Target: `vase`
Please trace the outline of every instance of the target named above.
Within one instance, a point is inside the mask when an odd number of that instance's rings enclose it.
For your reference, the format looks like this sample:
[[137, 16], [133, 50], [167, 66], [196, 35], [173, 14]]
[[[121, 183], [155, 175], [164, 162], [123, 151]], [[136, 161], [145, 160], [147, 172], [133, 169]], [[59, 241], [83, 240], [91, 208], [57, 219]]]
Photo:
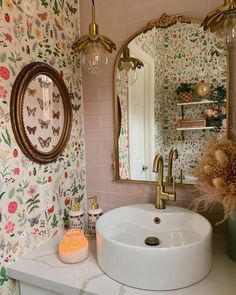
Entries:
[[227, 222], [228, 226], [228, 254], [231, 259], [236, 261], [236, 210], [235, 210], [232, 215], [232, 216], [228, 218]]

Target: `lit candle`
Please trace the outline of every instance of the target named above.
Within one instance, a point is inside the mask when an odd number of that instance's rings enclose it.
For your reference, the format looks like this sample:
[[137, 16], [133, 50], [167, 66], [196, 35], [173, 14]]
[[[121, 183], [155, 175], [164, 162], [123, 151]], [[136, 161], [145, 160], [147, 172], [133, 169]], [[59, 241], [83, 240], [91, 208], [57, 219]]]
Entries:
[[78, 229], [72, 229], [74, 230], [69, 230], [64, 234], [63, 238], [60, 242], [59, 247], [59, 257], [62, 262], [69, 263], [76, 263], [80, 262], [84, 260], [88, 257], [88, 241], [84, 234], [82, 230]]

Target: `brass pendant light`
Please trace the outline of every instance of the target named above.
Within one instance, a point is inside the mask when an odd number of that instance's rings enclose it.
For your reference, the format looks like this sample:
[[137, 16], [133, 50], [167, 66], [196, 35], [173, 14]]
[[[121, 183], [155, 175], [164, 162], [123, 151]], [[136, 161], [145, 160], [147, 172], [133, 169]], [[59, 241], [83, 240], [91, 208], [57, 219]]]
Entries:
[[220, 36], [225, 38], [226, 43], [228, 43], [232, 42], [232, 39], [236, 37], [236, 0], [224, 0], [224, 4], [223, 4], [215, 9], [206, 16], [202, 23], [203, 29], [206, 30], [210, 29], [210, 31], [214, 33], [215, 32], [219, 34]]
[[136, 58], [130, 56], [129, 48], [127, 47], [126, 46], [123, 52], [123, 56], [120, 59], [118, 64], [118, 68], [120, 72], [121, 71], [125, 69], [128, 70], [135, 70], [137, 68], [139, 69], [145, 65], [143, 63], [140, 59]]
[[145, 66], [144, 65], [142, 61], [140, 59], [133, 57], [130, 56], [130, 52], [128, 47], [125, 47], [123, 51], [122, 56], [119, 60], [118, 65], [118, 81], [122, 84], [129, 86], [135, 83], [137, 79], [138, 76], [137, 69], [142, 69], [140, 68]]
[[107, 66], [108, 62], [107, 52], [112, 53], [113, 50], [116, 50], [116, 46], [114, 42], [109, 38], [105, 36], [99, 34], [99, 28], [95, 20], [95, 7], [94, 0], [92, 0], [92, 21], [89, 27], [89, 35], [85, 35], [77, 39], [72, 46], [72, 49], [76, 49], [80, 53], [81, 51], [81, 62], [83, 66], [86, 71], [92, 74], [99, 74]]

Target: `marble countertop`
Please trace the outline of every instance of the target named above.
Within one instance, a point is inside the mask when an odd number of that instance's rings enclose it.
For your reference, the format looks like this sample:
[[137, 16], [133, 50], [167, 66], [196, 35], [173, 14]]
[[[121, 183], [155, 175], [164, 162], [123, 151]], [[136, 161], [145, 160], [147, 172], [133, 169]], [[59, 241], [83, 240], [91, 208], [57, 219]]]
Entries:
[[236, 262], [229, 259], [226, 253], [226, 244], [222, 236], [218, 236], [214, 238], [213, 263], [212, 269], [206, 278], [199, 282], [191, 286], [181, 289], [170, 291], [150, 291], [137, 289], [125, 286], [113, 280], [103, 273], [99, 267], [96, 260], [96, 244], [95, 240], [89, 240], [89, 256], [85, 261], [75, 264], [65, 264], [60, 261], [58, 257], [58, 245], [62, 236], [58, 235], [41, 245], [36, 249], [28, 254], [24, 257], [11, 264], [8, 268], [9, 277], [20, 281], [56, 292], [60, 294], [79, 295], [152, 295], [156, 294], [177, 295], [204, 295], [208, 294], [221, 295], [236, 295]]

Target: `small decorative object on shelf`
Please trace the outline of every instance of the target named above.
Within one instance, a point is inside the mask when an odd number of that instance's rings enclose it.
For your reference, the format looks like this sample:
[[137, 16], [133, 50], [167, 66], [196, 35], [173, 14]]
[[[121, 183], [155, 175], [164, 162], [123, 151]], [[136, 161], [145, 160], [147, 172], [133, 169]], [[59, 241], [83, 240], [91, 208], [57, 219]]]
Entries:
[[223, 86], [218, 86], [213, 90], [212, 94], [212, 98], [211, 99], [219, 103], [224, 103], [226, 99], [227, 92], [225, 87]]
[[176, 92], [176, 93], [179, 97], [179, 101], [182, 102], [188, 102], [192, 101], [193, 93], [194, 87], [193, 89], [193, 84], [187, 83], [182, 83], [177, 87]]
[[204, 127], [206, 126], [206, 122], [205, 118], [202, 118], [198, 119], [184, 119], [178, 120], [177, 124], [176, 125], [177, 128], [189, 128], [200, 127]]
[[225, 106], [221, 105], [222, 106], [212, 106], [209, 108], [205, 109], [204, 114], [205, 112], [206, 118], [206, 126], [211, 127], [209, 126], [214, 126], [218, 129], [220, 130], [221, 129], [223, 120], [226, 119], [226, 110]]
[[203, 80], [202, 82], [201, 80], [197, 86], [196, 91], [197, 96], [198, 96], [202, 98], [208, 96], [210, 94], [211, 90], [208, 84]]

